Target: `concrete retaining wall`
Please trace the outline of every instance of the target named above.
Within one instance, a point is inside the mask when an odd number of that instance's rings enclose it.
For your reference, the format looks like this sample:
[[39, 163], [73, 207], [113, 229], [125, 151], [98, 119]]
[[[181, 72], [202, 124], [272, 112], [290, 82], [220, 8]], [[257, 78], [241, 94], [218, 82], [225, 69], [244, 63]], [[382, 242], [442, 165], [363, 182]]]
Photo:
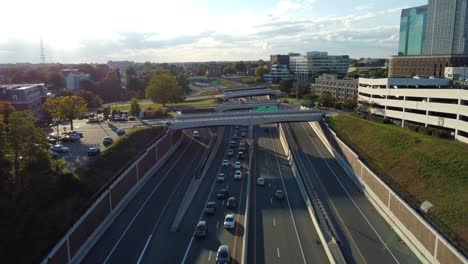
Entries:
[[459, 252], [422, 217], [395, 192], [361, 161], [358, 155], [351, 150], [328, 126], [328, 124], [313, 123], [309, 123], [322, 141], [330, 150], [345, 169], [356, 184], [363, 189], [365, 194], [378, 211], [419, 258], [423, 263], [468, 263], [467, 259]]
[[179, 131], [168, 132], [155, 143], [148, 147], [146, 152], [118, 177], [69, 230], [65, 236], [61, 239], [41, 263], [66, 263], [79, 262], [81, 259], [120, 212], [137, 191], [146, 181], [153, 172], [163, 164], [181, 143], [184, 135]]

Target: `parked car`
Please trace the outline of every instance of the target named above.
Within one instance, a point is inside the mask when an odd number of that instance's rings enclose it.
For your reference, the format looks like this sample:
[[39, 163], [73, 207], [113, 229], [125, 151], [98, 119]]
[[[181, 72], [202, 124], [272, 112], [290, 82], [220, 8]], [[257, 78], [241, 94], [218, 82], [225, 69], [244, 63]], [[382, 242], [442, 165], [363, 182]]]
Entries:
[[196, 129], [194, 132], [193, 130], [193, 138], [199, 138], [199, 133]]
[[276, 189], [275, 196], [278, 200], [280, 200], [284, 199], [285, 196], [283, 190], [279, 189], [277, 191]]
[[216, 263], [219, 264], [226, 264], [230, 263], [230, 260], [229, 249], [228, 245], [221, 245], [218, 249], [216, 259]]
[[195, 229], [194, 237], [197, 238], [203, 238], [207, 236], [208, 229], [207, 226], [206, 221], [199, 221]]
[[205, 214], [214, 214], [216, 211], [216, 203], [211, 201], [207, 203], [205, 210]]
[[136, 117], [134, 116], [130, 116], [127, 118], [131, 121], [135, 121], [136, 119]]
[[234, 214], [228, 214], [225, 216], [224, 223], [224, 227], [227, 229], [233, 229], [235, 226], [235, 219]]
[[64, 137], [63, 140], [70, 142], [75, 142], [80, 140], [80, 136], [78, 134], [72, 133], [73, 134], [69, 134]]
[[113, 143], [113, 138], [109, 136], [105, 136], [107, 137], [104, 137], [103, 141], [103, 145], [107, 146], [108, 145], [109, 145]]
[[234, 174], [234, 180], [241, 180], [242, 178], [242, 172], [240, 170], [236, 170]]
[[229, 191], [226, 189], [220, 189], [218, 193], [217, 194], [217, 198], [220, 199], [224, 199], [229, 195]]
[[101, 150], [99, 149], [101, 148], [95, 147], [91, 147], [90, 149], [89, 147], [88, 153], [87, 151], [88, 156], [94, 156], [99, 154]]
[[120, 136], [125, 134], [125, 130], [122, 128], [118, 128], [116, 132], [118, 136], [119, 135]]
[[265, 182], [264, 178], [260, 177], [257, 179], [257, 185], [262, 186], [266, 185], [265, 184]]
[[69, 151], [69, 148], [64, 146], [60, 144], [56, 144], [58, 145], [53, 145], [51, 148], [52, 151], [59, 153], [65, 153]]
[[228, 209], [232, 209], [236, 207], [237, 205], [237, 201], [235, 197], [229, 197], [227, 201], [226, 206]]
[[225, 178], [224, 173], [219, 173], [217, 177], [217, 181], [220, 182], [224, 182]]

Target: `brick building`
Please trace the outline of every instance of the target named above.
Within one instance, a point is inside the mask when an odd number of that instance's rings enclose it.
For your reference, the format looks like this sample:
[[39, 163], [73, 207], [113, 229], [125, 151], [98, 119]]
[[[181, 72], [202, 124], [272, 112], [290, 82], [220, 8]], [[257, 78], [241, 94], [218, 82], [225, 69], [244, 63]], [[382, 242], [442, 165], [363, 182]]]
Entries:
[[431, 76], [438, 77], [444, 77], [445, 67], [462, 67], [468, 65], [468, 55], [436, 55], [426, 56], [394, 56], [389, 58], [389, 77], [411, 77], [416, 75], [420, 76], [431, 77]]

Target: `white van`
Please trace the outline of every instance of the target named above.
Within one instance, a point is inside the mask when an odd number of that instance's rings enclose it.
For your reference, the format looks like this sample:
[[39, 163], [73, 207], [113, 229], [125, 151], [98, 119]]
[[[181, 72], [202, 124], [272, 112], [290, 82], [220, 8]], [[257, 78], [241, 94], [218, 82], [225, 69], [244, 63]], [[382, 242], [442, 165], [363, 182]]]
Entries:
[[199, 138], [199, 132], [195, 130], [194, 132], [193, 130], [193, 137], [195, 138]]

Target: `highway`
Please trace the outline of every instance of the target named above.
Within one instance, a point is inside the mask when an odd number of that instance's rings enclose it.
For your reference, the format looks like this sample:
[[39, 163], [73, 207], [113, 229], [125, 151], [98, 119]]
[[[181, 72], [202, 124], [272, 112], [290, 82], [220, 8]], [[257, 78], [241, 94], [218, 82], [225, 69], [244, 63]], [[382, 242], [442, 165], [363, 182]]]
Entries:
[[346, 174], [344, 170], [322, 143], [308, 123], [289, 123], [288, 128], [298, 147], [299, 157], [304, 165], [307, 172], [305, 181], [306, 185], [312, 183], [319, 188], [318, 194], [330, 214], [333, 224], [336, 228], [336, 233], [343, 255], [348, 263], [420, 263], [416, 257], [379, 214], [372, 205]]
[[[186, 226], [183, 232], [188, 232], [193, 235], [195, 225], [198, 220], [206, 220], [208, 228], [208, 236], [203, 239], [196, 239], [192, 238], [186, 245], [186, 250], [181, 263], [214, 263], [216, 259], [216, 255], [218, 247], [224, 244], [229, 246], [230, 254], [232, 258], [232, 263], [241, 263], [245, 221], [246, 198], [248, 163], [249, 159], [248, 152], [248, 145], [246, 145], [245, 154], [245, 158], [241, 160], [243, 177], [241, 181], [234, 181], [233, 176], [235, 170], [233, 166], [236, 161], [239, 161], [236, 156], [239, 149], [239, 140], [235, 140], [236, 144], [235, 150], [233, 156], [228, 156], [228, 144], [235, 128], [227, 126], [224, 144], [220, 149], [220, 153], [212, 164], [212, 172], [206, 176], [205, 191], [199, 190], [197, 195], [199, 199], [195, 199], [192, 204], [190, 216], [191, 220], [197, 220]], [[227, 209], [225, 203], [227, 201], [217, 199], [216, 195], [221, 188], [227, 188], [230, 192], [229, 196], [235, 196], [238, 202], [236, 209]], [[225, 215], [229, 213], [235, 213], [235, 224], [234, 230], [227, 230], [223, 225]], [[205, 215], [203, 211], [208, 201], [216, 202], [216, 211], [214, 215]], [[225, 182], [219, 182], [215, 179], [219, 172], [225, 173]], [[222, 167], [220, 162], [224, 159], [228, 159], [229, 163], [228, 167]], [[240, 130], [247, 129], [244, 127], [240, 127]]]
[[[254, 173], [251, 179], [251, 202], [249, 214], [248, 263], [324, 263], [328, 261], [312, 222], [305, 203], [302, 197], [296, 180], [289, 165], [280, 141], [275, 125], [266, 125], [256, 128], [256, 137], [257, 143], [255, 151], [255, 158], [253, 164]], [[275, 199], [275, 192], [278, 188], [285, 191], [286, 196], [284, 200]], [[259, 176], [265, 179], [265, 186], [256, 186], [256, 180]]]
[[[199, 164], [200, 160], [193, 157], [200, 157], [206, 150], [207, 137], [208, 137], [207, 129], [200, 129], [201, 140], [206, 142], [201, 144], [186, 138], [182, 144], [165, 164], [155, 173], [151, 177], [124, 209], [91, 249], [82, 261], [84, 263], [136, 263], [139, 259], [144, 248], [148, 240], [149, 235], [153, 234], [163, 228], [167, 214], [172, 208], [177, 207], [190, 180]], [[185, 166], [180, 166], [181, 162]]]

